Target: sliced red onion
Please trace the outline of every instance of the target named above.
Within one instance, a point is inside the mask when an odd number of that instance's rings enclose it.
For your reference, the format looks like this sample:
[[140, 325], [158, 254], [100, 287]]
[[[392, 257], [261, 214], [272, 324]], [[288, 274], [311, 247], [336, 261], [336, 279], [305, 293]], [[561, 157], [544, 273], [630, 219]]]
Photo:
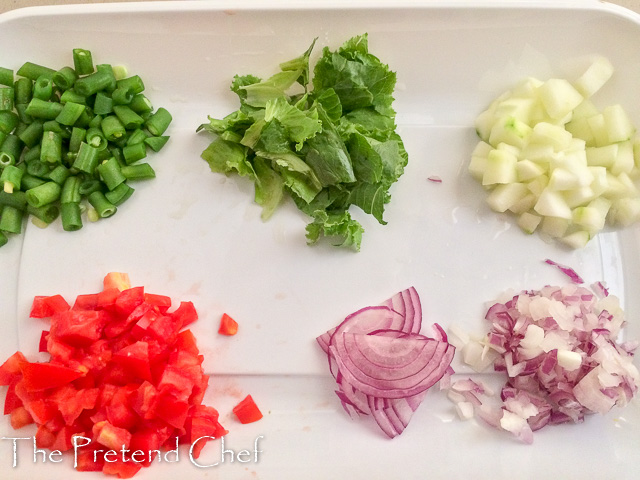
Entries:
[[455, 349], [446, 340], [446, 333], [438, 324], [433, 327], [435, 339], [419, 334], [422, 323], [422, 309], [418, 292], [412, 287], [398, 293], [379, 305], [363, 308], [346, 317], [341, 324], [317, 337], [318, 345], [326, 352], [331, 371], [339, 388], [336, 393], [345, 411], [351, 416], [371, 414], [383, 432], [391, 438], [401, 434], [408, 425], [414, 413], [424, 399], [428, 389], [444, 377], [448, 383], [453, 372], [450, 366]]
[[442, 179], [439, 176], [433, 175], [426, 178], [430, 181], [436, 183], [442, 183]]

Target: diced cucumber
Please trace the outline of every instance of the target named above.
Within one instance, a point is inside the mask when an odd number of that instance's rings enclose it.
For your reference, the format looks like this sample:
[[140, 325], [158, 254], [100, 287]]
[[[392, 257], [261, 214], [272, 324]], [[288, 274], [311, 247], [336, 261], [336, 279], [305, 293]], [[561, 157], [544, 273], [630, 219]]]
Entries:
[[519, 182], [527, 182], [544, 174], [548, 170], [540, 164], [532, 161], [528, 159], [524, 159], [517, 162], [516, 167], [517, 178]]
[[604, 108], [603, 115], [606, 127], [607, 136], [609, 143], [622, 142], [631, 139], [635, 133], [635, 129], [627, 113], [620, 104], [614, 104]]
[[529, 212], [524, 212], [519, 215], [517, 223], [522, 230], [528, 234], [532, 234], [538, 227], [542, 220], [542, 217]]
[[582, 94], [585, 98], [589, 98], [604, 86], [611, 77], [614, 71], [613, 65], [611, 63], [606, 57], [598, 56], [587, 69], [574, 83], [576, 90]]
[[542, 191], [534, 208], [535, 212], [543, 216], [562, 218], [569, 220], [572, 218], [572, 214], [571, 210], [564, 199], [562, 194], [547, 187]]
[[487, 198], [487, 203], [493, 211], [503, 213], [523, 198], [529, 193], [525, 184], [521, 183], [506, 183], [508, 184], [497, 185], [490, 193]]
[[541, 101], [546, 111], [551, 118], [558, 119], [565, 117], [582, 102], [584, 97], [574, 88], [567, 79], [553, 78], [546, 81], [538, 87], [538, 93]]
[[486, 167], [483, 174], [482, 185], [506, 184], [515, 182], [517, 178], [516, 169], [517, 157], [506, 150], [494, 149], [487, 155]]

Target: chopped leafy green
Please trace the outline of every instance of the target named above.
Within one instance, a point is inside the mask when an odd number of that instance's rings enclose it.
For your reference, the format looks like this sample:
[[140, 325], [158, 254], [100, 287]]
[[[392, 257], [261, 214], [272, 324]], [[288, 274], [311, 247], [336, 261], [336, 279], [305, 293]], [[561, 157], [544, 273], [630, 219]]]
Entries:
[[381, 224], [387, 224], [383, 217], [385, 206], [390, 200], [390, 188], [402, 175], [409, 159], [402, 140], [396, 131], [395, 112], [392, 105], [396, 74], [368, 50], [368, 37], [366, 33], [347, 40], [336, 52], [325, 47], [313, 70], [311, 79], [310, 57], [317, 38], [302, 55], [279, 65], [280, 71], [265, 80], [252, 75], [235, 76], [230, 89], [239, 96], [240, 108], [222, 119], [210, 118], [197, 128], [218, 136], [202, 154], [212, 171], [227, 174], [235, 173], [255, 180], [255, 202], [263, 207], [262, 217], [265, 221], [273, 214], [285, 195], [289, 195], [300, 210], [312, 218], [306, 229], [307, 242], [312, 245], [324, 236], [335, 244], [359, 250], [364, 230], [361, 224], [351, 216], [349, 210], [352, 205], [373, 216]]

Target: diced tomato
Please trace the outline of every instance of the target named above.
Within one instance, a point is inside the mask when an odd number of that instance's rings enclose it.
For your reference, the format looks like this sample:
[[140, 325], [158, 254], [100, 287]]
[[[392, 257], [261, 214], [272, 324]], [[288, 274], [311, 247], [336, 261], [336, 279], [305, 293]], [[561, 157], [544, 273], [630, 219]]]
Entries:
[[[32, 308], [33, 317], [51, 318], [51, 329], [42, 332], [39, 349], [52, 355], [47, 363], [31, 363], [18, 351], [0, 366], [0, 383], [8, 386], [4, 407], [5, 414], [11, 415], [11, 422], [15, 429], [34, 422], [37, 427], [35, 440], [37, 447], [63, 451], [71, 449], [74, 434], [90, 438], [92, 443], [81, 448], [77, 455], [78, 471], [100, 471], [127, 479], [149, 463], [148, 452], [165, 448], [175, 448], [175, 442], [186, 443], [204, 436], [219, 438], [227, 433], [218, 420], [219, 414], [215, 409], [201, 405], [209, 378], [202, 369], [203, 357], [190, 330], [180, 330], [198, 318], [193, 302], [183, 302], [170, 314], [171, 300], [168, 296], [145, 293], [143, 287], [132, 288], [125, 274], [112, 273], [105, 278], [103, 292], [77, 296], [72, 309], [60, 295], [35, 298]], [[95, 463], [93, 453], [106, 447], [117, 451], [129, 447], [129, 452], [140, 450], [145, 454], [144, 462], [123, 461], [105, 462], [101, 454]], [[201, 440], [193, 450], [197, 457], [206, 442]]]
[[105, 462], [102, 469], [103, 473], [111, 475], [115, 475], [119, 478], [124, 479], [130, 478], [132, 477], [141, 470], [142, 466], [138, 463], [131, 461], [122, 462], [122, 458], [118, 458], [115, 462]]
[[144, 302], [144, 287], [134, 287], [124, 290], [122, 290], [118, 296], [115, 303], [116, 310], [121, 314], [128, 315], [133, 312], [135, 308]]
[[233, 412], [241, 423], [245, 424], [254, 422], [259, 420], [264, 417], [259, 409], [251, 396], [252, 395], [247, 395], [242, 401], [233, 408]]
[[126, 290], [131, 288], [131, 284], [128, 273], [116, 272], [110, 272], [103, 278], [103, 290], [106, 290], [114, 288], [120, 291]]
[[133, 406], [134, 411], [143, 419], [152, 419], [155, 414], [152, 410], [157, 396], [157, 390], [153, 384], [148, 381], [144, 381], [139, 387], [137, 391]]
[[165, 314], [171, 306], [172, 302], [170, 297], [168, 296], [149, 293], [144, 293], [144, 299], [145, 303], [155, 306], [161, 313]]
[[151, 452], [159, 450], [163, 442], [157, 430], [153, 428], [144, 428], [133, 433], [129, 446], [132, 453], [138, 450], [144, 452], [144, 456], [134, 457], [141, 461], [139, 463], [144, 466], [149, 466], [154, 457], [149, 458]]
[[192, 415], [187, 424], [187, 434], [189, 438], [189, 443], [193, 445], [193, 457], [197, 459], [206, 443], [201, 440], [195, 444], [195, 441], [204, 436], [208, 436], [216, 438], [220, 438], [229, 432], [219, 423], [219, 413], [215, 408], [203, 405], [199, 405], [194, 407]]
[[41, 334], [38, 351], [41, 353], [47, 352], [47, 343], [48, 337], [50, 332], [47, 330], [43, 330]]
[[171, 315], [175, 318], [176, 322], [180, 329], [196, 321], [198, 317], [194, 304], [190, 301], [182, 301], [179, 306]]
[[36, 444], [38, 448], [50, 448], [54, 443], [56, 438], [56, 434], [52, 432], [44, 425], [39, 425], [36, 433], [35, 438]]
[[14, 429], [18, 429], [30, 424], [34, 423], [34, 421], [30, 414], [25, 407], [21, 406], [16, 408], [11, 412], [10, 417], [10, 421], [11, 425]]
[[9, 357], [0, 367], [0, 385], [4, 386], [9, 385], [14, 381], [22, 376], [22, 366], [28, 362], [24, 355], [18, 351]]
[[153, 412], [156, 417], [163, 420], [172, 426], [179, 429], [183, 428], [185, 422], [187, 418], [189, 407], [188, 403], [181, 401], [177, 401], [175, 396], [169, 390], [160, 390], [157, 397], [153, 408]]
[[64, 385], [82, 376], [82, 372], [77, 370], [60, 365], [49, 363], [26, 363], [22, 368], [23, 378], [22, 382], [25, 389], [29, 391], [39, 391]]
[[88, 345], [101, 338], [102, 331], [107, 321], [105, 314], [101, 311], [89, 310], [69, 310], [69, 311], [57, 314], [52, 317], [50, 334], [56, 338], [76, 347]]
[[166, 341], [168, 343], [173, 343], [180, 327], [172, 316], [160, 315], [148, 327], [147, 331], [156, 338]]
[[109, 309], [115, 307], [115, 303], [121, 291], [117, 288], [109, 288], [102, 291], [97, 294], [97, 309]]
[[130, 345], [121, 349], [113, 354], [113, 359], [121, 365], [131, 371], [136, 376], [143, 380], [151, 380], [151, 375], [148, 343], [143, 341], [138, 341]]
[[15, 392], [15, 387], [19, 380], [20, 379], [16, 379], [9, 385], [6, 393], [4, 407], [4, 415], [9, 414], [15, 409], [24, 405]]
[[30, 318], [47, 318], [52, 316], [57, 313], [68, 311], [71, 308], [64, 298], [60, 295], [55, 295], [51, 296], [35, 296], [30, 313]]
[[221, 318], [220, 325], [218, 331], [219, 334], [231, 336], [236, 334], [238, 330], [238, 323], [231, 317], [228, 314], [224, 313]]
[[95, 424], [92, 432], [96, 441], [102, 445], [114, 450], [120, 450], [124, 447], [128, 449], [131, 438], [131, 433], [125, 429], [114, 426], [108, 421], [103, 421]]
[[[98, 454], [93, 453], [101, 448], [90, 448], [90, 446], [85, 446], [87, 447], [78, 448], [77, 455], [76, 470], [85, 472], [88, 471], [103, 471], [104, 457]], [[77, 444], [82, 446], [82, 443]]]
[[182, 350], [198, 355], [199, 351], [197, 346], [195, 337], [191, 331], [192, 330], [182, 330], [178, 335], [176, 339], [175, 345], [178, 350]]
[[98, 302], [99, 294], [95, 293], [93, 294], [86, 294], [78, 295], [72, 308], [74, 310], [94, 310], [98, 308]]

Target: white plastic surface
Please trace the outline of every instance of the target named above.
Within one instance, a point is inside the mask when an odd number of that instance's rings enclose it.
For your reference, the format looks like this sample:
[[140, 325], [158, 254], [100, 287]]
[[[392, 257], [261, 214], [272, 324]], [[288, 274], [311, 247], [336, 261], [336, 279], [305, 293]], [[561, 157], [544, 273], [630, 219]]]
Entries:
[[[413, 284], [421, 295], [426, 320], [483, 333], [484, 304], [508, 288], [519, 290], [567, 281], [559, 271], [542, 263], [546, 257], [573, 267], [589, 282], [603, 280], [623, 300], [628, 316], [628, 338], [640, 338], [640, 302], [638, 293], [640, 228], [604, 233], [581, 251], [570, 251], [520, 232], [510, 217], [496, 215], [484, 205], [484, 191], [466, 174], [466, 165], [476, 140], [472, 119], [497, 95], [523, 77], [576, 76], [595, 53], [607, 56], [616, 68], [615, 76], [596, 99], [598, 104], [621, 102], [640, 126], [637, 94], [640, 76], [640, 18], [619, 8], [590, 2], [512, 2], [506, 7], [494, 2], [436, 2], [398, 6], [340, 8], [332, 4], [306, 2], [301, 10], [284, 1], [265, 9], [254, 3], [161, 2], [30, 9], [0, 16], [0, 46], [0, 65], [17, 68], [26, 60], [59, 67], [70, 63], [72, 47], [89, 48], [98, 63], [123, 64], [144, 79], [154, 107], [165, 106], [174, 116], [167, 147], [148, 158], [158, 175], [154, 181], [136, 185], [136, 192], [115, 216], [68, 234], [57, 224], [43, 231], [32, 225], [0, 250], [0, 358], [6, 358], [18, 348], [34, 359], [44, 321], [27, 318], [32, 296], [60, 293], [72, 301], [77, 294], [98, 291], [105, 272], [125, 271], [148, 291], [194, 302], [201, 318], [193, 327], [212, 378], [205, 402], [218, 408], [229, 432], [225, 449], [252, 451], [249, 462], [229, 461], [198, 469], [181, 450], [179, 461], [143, 469], [135, 478], [313, 479], [466, 478], [483, 479], [637, 479], [637, 449], [640, 444], [640, 405], [636, 402], [605, 417], [589, 417], [584, 424], [545, 428], [528, 447], [474, 422], [457, 421], [452, 406], [440, 391], [431, 391], [403, 435], [389, 442], [368, 418], [350, 421], [336, 398], [324, 356], [313, 339], [356, 309], [379, 301]], [[315, 59], [324, 45], [335, 49], [351, 36], [368, 31], [370, 50], [398, 73], [395, 108], [410, 160], [405, 174], [393, 188], [384, 226], [354, 211], [366, 228], [361, 253], [304, 244], [305, 217], [288, 203], [267, 223], [261, 222], [250, 183], [212, 173], [199, 155], [212, 138], [194, 131], [210, 115], [219, 118], [238, 108], [229, 86], [233, 74], [271, 75], [279, 63], [297, 56], [318, 36]], [[0, 439], [0, 477], [4, 479], [102, 478], [100, 474], [75, 473], [69, 456], [59, 463], [34, 461], [30, 442], [18, 441], [17, 466], [12, 468], [12, 441]], [[266, 417], [253, 425], [241, 425], [230, 416], [231, 407], [249, 392], [258, 402]], [[216, 333], [221, 313], [227, 312], [241, 323], [238, 335], [229, 339]], [[28, 428], [14, 433], [6, 417], [0, 420], [0, 437], [31, 437], [35, 432]], [[219, 442], [206, 446], [201, 463], [221, 462]], [[432, 174], [442, 178], [442, 184], [426, 180]], [[258, 436], [258, 461], [252, 453]]]

